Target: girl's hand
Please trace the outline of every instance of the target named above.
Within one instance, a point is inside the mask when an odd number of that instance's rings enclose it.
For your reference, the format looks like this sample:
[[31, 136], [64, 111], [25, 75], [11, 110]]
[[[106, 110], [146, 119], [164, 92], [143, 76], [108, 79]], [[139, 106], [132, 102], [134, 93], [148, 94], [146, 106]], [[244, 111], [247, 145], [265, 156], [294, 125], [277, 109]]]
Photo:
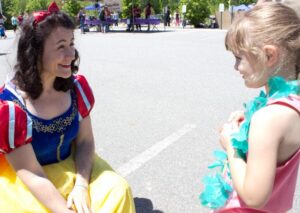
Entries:
[[244, 112], [242, 111], [238, 111], [231, 113], [231, 115], [229, 117], [228, 122], [224, 124], [220, 131], [220, 143], [223, 148], [223, 149], [227, 150], [228, 146], [231, 145], [231, 135], [235, 132], [239, 131], [240, 124], [241, 124], [244, 119]]
[[67, 201], [67, 206], [68, 208], [72, 208], [73, 203], [78, 213], [90, 213], [92, 212], [90, 208], [90, 198], [88, 190], [88, 186], [82, 185], [75, 185], [73, 189], [69, 195]]
[[229, 117], [228, 120], [228, 122], [230, 122], [234, 121], [239, 123], [240, 124], [245, 118], [244, 113], [245, 112], [240, 110], [238, 111], [232, 112]]
[[228, 146], [230, 146], [231, 142], [231, 134], [237, 131], [238, 131], [238, 129], [237, 125], [236, 125], [232, 122], [229, 123], [229, 122], [224, 124], [220, 131], [220, 143], [224, 150], [227, 150]]

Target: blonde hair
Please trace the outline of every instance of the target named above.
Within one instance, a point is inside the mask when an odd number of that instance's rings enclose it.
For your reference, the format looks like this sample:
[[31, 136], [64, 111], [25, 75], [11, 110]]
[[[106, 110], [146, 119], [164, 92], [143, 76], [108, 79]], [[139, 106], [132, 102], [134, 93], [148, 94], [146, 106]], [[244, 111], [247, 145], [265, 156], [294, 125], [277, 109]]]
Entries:
[[249, 11], [237, 17], [232, 24], [226, 35], [225, 42], [226, 49], [235, 53], [244, 52], [248, 53], [256, 59], [258, 63], [264, 62], [266, 59], [263, 49], [263, 45], [274, 45], [280, 48], [283, 52], [282, 56], [284, 61], [295, 64], [297, 75], [300, 70], [300, 20], [295, 11], [292, 9], [280, 3], [273, 3], [271, 2], [256, 6]]

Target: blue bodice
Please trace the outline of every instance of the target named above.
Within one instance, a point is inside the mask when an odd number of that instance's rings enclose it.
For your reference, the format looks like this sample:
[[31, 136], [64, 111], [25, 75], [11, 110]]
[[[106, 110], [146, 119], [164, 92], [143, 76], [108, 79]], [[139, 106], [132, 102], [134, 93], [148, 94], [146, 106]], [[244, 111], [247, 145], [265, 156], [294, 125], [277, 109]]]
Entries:
[[50, 120], [42, 119], [30, 113], [26, 108], [22, 99], [15, 90], [15, 86], [10, 82], [5, 85], [4, 90], [0, 94], [0, 100], [12, 101], [20, 106], [28, 115], [32, 120], [32, 145], [37, 158], [40, 164], [44, 165], [58, 162], [65, 159], [70, 155], [72, 142], [76, 137], [78, 133], [79, 129], [79, 120], [77, 104], [76, 99], [77, 99], [75, 91], [71, 91], [71, 104], [67, 111], [60, 115]]

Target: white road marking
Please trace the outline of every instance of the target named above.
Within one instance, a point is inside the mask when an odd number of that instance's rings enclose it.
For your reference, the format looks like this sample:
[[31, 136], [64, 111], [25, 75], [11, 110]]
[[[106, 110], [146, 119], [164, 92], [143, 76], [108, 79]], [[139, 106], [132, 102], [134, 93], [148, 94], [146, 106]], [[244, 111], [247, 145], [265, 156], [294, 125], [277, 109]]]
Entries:
[[197, 127], [193, 124], [186, 124], [181, 129], [174, 133], [170, 135], [161, 141], [158, 142], [151, 147], [135, 157], [117, 169], [117, 171], [121, 176], [125, 177], [141, 167], [144, 164], [156, 156], [162, 151], [172, 144], [178, 140], [183, 136]]

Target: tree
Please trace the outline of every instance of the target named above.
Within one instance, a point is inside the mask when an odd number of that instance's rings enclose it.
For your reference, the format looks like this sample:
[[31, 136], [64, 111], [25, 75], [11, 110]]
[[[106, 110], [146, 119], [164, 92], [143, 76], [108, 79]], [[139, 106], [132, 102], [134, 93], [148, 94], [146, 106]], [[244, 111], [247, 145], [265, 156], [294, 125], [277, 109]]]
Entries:
[[[186, 4], [186, 12], [185, 17], [190, 23], [196, 27], [199, 26], [200, 23], [204, 23], [206, 18], [210, 15], [210, 12], [208, 2], [207, 0], [189, 0]], [[182, 3], [185, 4], [185, 2]]]
[[76, 0], [65, 0], [62, 9], [64, 11], [74, 18], [75, 17], [76, 17], [78, 13], [81, 8], [81, 4]]
[[[129, 18], [132, 14], [132, 9], [133, 5], [138, 4], [136, 5], [141, 5], [141, 4], [140, 0], [122, 0], [122, 9], [121, 16], [124, 18]], [[142, 8], [141, 6], [140, 8]]]
[[181, 1], [179, 0], [169, 0], [169, 6], [171, 9], [171, 11], [174, 11], [179, 8]]
[[145, 8], [148, 3], [150, 3], [153, 9], [154, 14], [161, 14], [162, 10], [162, 1], [160, 0], [141, 0], [141, 7], [144, 8]]
[[208, 0], [208, 2], [207, 0], [210, 11], [211, 14], [215, 14], [219, 7], [219, 3], [220, 5], [222, 2], [227, 9], [230, 3], [231, 2], [235, 0], [228, 1], [220, 0]]
[[243, 4], [247, 5], [258, 2], [255, 0], [231, 0], [231, 5], [239, 5]]
[[36, 11], [38, 11], [44, 9], [46, 8], [42, 8], [41, 3], [41, 1], [39, 0], [28, 0], [26, 6], [26, 12], [30, 13]]
[[[45, 10], [47, 10], [47, 9], [49, 6], [52, 1], [53, 3], [53, 0], [40, 0], [41, 8]], [[60, 2], [58, 1], [55, 2], [58, 4], [59, 8], [60, 6]]]
[[[5, 22], [5, 26], [8, 30], [11, 26], [10, 20], [12, 16], [13, 15], [17, 16], [22, 13], [26, 12], [30, 13], [36, 11], [43, 10], [47, 10], [48, 7], [53, 0], [1, 0], [2, 4], [3, 13], [6, 17], [8, 21]], [[62, 10], [70, 15], [70, 16], [74, 18], [77, 14], [81, 7], [81, 3], [83, 5], [89, 4], [90, 3], [84, 1], [70, 0], [55, 0], [55, 1]]]
[[[15, 15], [19, 13], [18, 9], [17, 11], [16, 9], [16, 5], [18, 1], [22, 2], [25, 0], [21, 1], [23, 0], [3, 0], [1, 1], [2, 3], [2, 8], [3, 14], [7, 19], [7, 20], [4, 24], [6, 29], [7, 28], [11, 28], [11, 24], [10, 22], [11, 16], [15, 14]], [[25, 10], [25, 7], [24, 8]]]

